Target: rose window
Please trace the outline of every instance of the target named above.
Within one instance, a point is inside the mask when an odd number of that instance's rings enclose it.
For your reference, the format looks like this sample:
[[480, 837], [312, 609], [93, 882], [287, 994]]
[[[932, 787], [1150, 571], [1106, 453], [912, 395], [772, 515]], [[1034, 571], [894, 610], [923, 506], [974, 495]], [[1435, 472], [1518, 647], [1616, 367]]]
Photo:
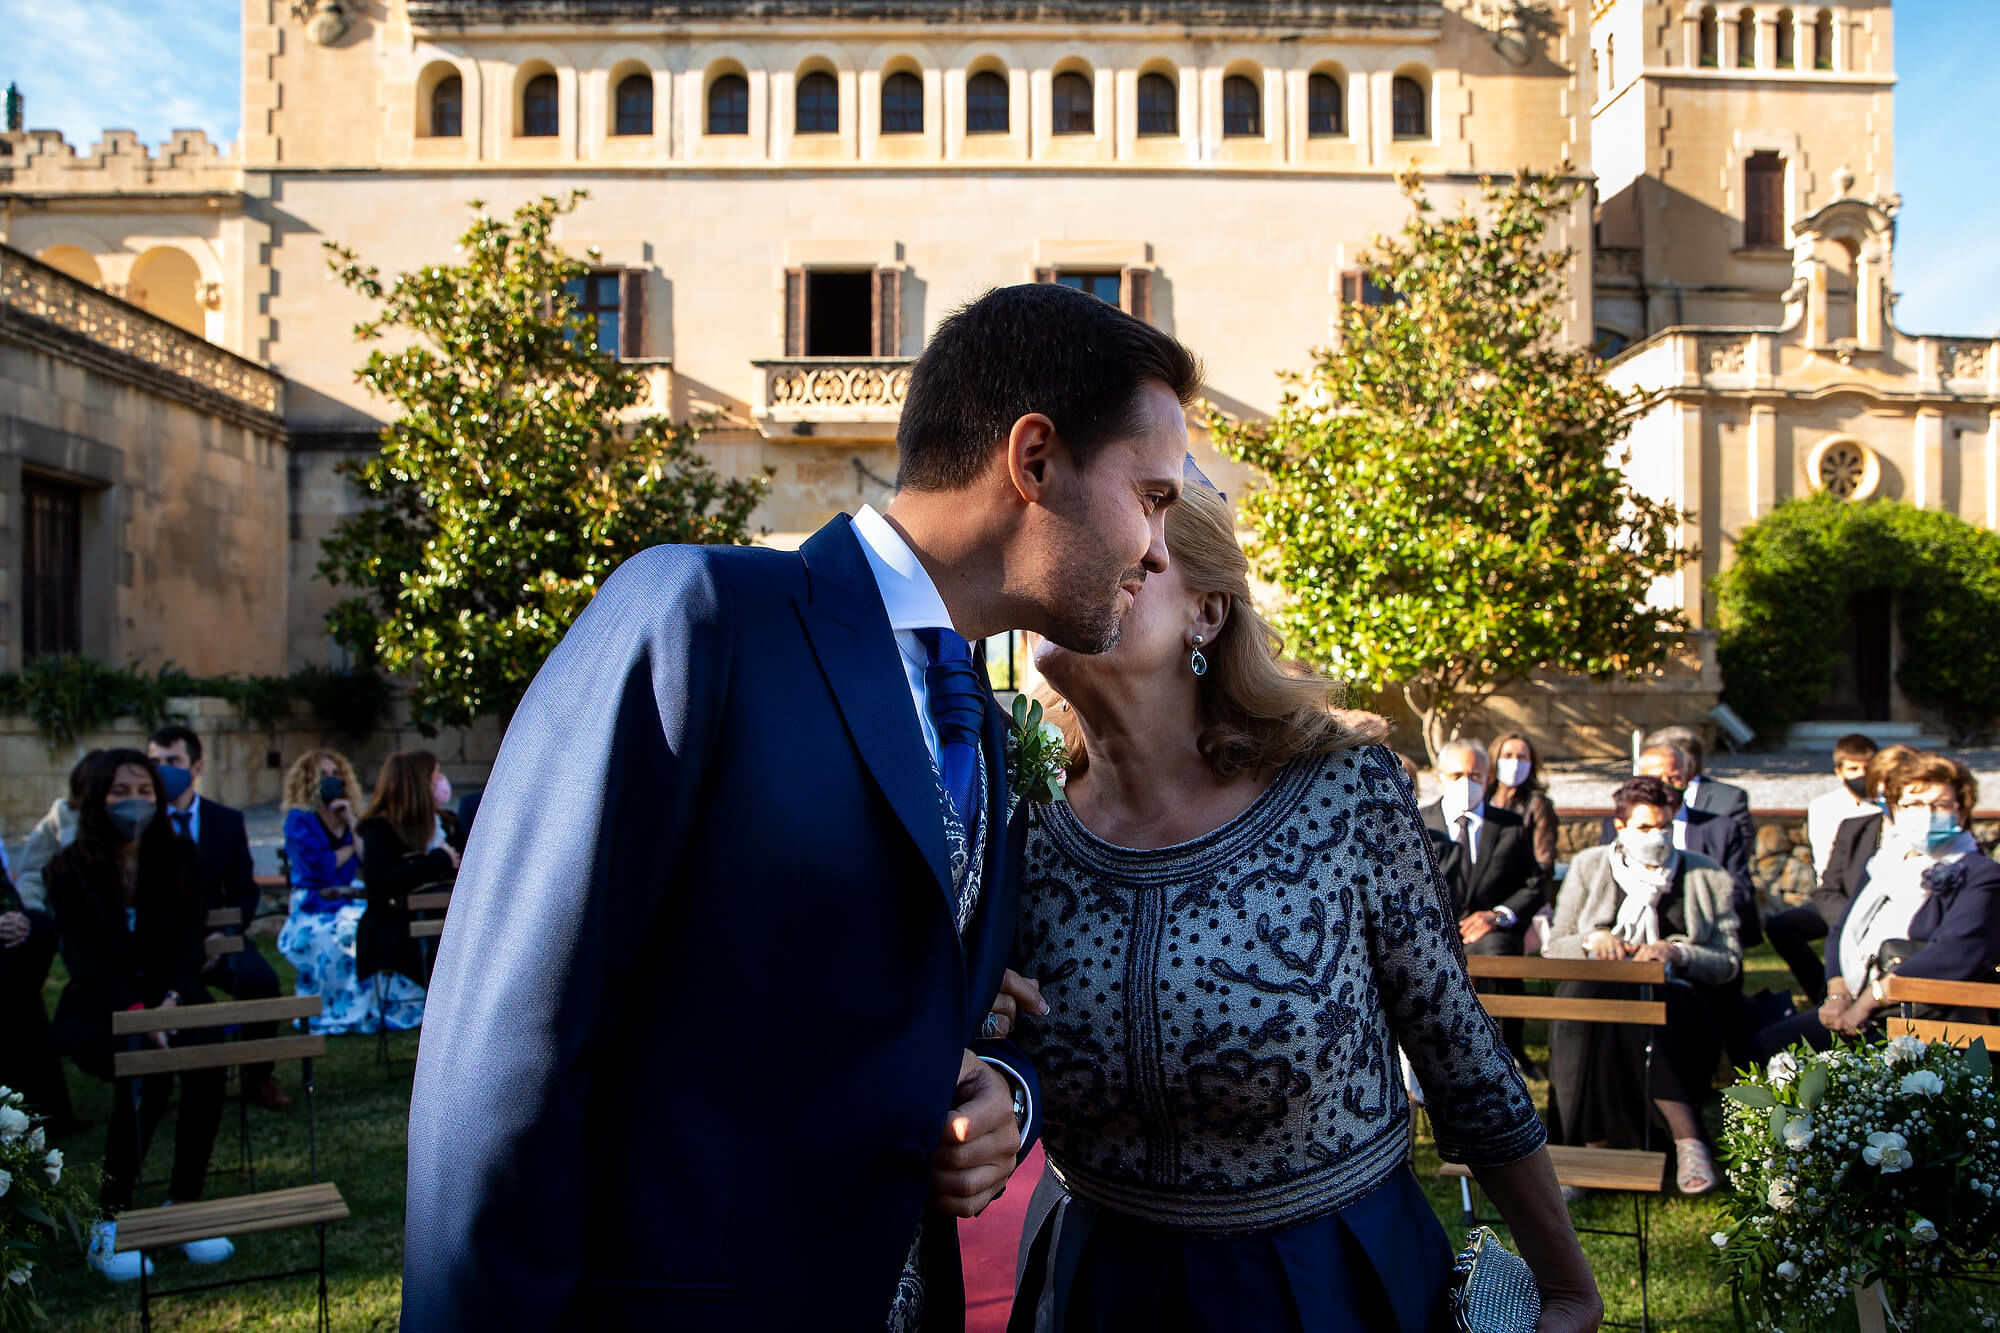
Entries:
[[1862, 500], [1873, 494], [1880, 483], [1880, 460], [1869, 446], [1852, 439], [1836, 437], [1822, 442], [1811, 451], [1806, 463], [1807, 478], [1814, 489], [1829, 493], [1847, 501]]

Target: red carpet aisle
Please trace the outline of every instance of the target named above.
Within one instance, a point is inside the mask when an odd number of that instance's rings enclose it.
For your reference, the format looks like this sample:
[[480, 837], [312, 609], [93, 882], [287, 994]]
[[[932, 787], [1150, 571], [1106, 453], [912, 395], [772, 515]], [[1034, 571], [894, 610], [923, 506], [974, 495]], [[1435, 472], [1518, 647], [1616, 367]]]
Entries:
[[959, 1223], [966, 1298], [966, 1333], [1003, 1333], [1010, 1311], [1020, 1235], [1027, 1209], [1045, 1165], [1042, 1150], [1038, 1144], [1014, 1174], [1003, 1197], [976, 1219]]

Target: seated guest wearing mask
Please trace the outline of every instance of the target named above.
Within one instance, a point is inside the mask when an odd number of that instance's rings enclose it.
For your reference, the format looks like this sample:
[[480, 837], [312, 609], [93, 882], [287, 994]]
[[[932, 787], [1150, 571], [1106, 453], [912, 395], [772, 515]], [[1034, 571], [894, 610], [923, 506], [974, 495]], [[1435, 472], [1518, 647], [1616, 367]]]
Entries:
[[[1699, 1107], [1707, 1100], [1721, 1044], [1718, 1005], [1729, 1003], [1725, 989], [1740, 978], [1742, 952], [1729, 877], [1713, 860], [1674, 847], [1670, 832], [1681, 800], [1678, 790], [1656, 777], [1636, 775], [1613, 793], [1615, 842], [1582, 852], [1573, 861], [1559, 892], [1554, 925], [1543, 955], [1551, 958], [1656, 961], [1665, 963], [1669, 982], [1656, 994], [1666, 1005], [1666, 1025], [1656, 1031], [1633, 1025], [1556, 1022], [1550, 1023], [1552, 1136], [1570, 1145], [1639, 1148], [1645, 1141], [1647, 1097], [1676, 1141], [1676, 1183], [1683, 1194], [1705, 1194], [1722, 1182], [1701, 1127]], [[1635, 986], [1565, 981], [1558, 996], [1637, 999]], [[1655, 1051], [1647, 1081], [1645, 1048], [1650, 1037]]]
[[[1671, 831], [1674, 848], [1695, 853], [1723, 867], [1731, 879], [1734, 905], [1739, 922], [1739, 937], [1746, 949], [1761, 943], [1763, 935], [1750, 868], [1750, 845], [1736, 821], [1724, 815], [1688, 808], [1683, 800], [1676, 810]], [[1687, 754], [1674, 745], [1665, 743], [1647, 746], [1639, 755], [1636, 774], [1658, 778], [1681, 795], [1691, 781], [1692, 764]], [[1601, 843], [1609, 846], [1615, 839], [1614, 820], [1604, 820]]]
[[79, 1128], [50, 1028], [42, 993], [58, 946], [55, 920], [47, 902], [44, 873], [49, 860], [74, 841], [88, 767], [101, 751], [91, 751], [69, 773], [67, 797], [57, 799], [31, 833], [11, 882], [0, 884], [0, 1029], [9, 1035], [0, 1045], [0, 1084], [22, 1091], [31, 1109], [48, 1120], [51, 1132], [60, 1136]]
[[[1893, 764], [1883, 774], [1883, 793], [1890, 811], [1877, 850], [1867, 858], [1848, 909], [1828, 937], [1826, 998], [1817, 1010], [1796, 1015], [1759, 1033], [1752, 1044], [1756, 1058], [1765, 1059], [1801, 1039], [1816, 1049], [1827, 1049], [1834, 1035], [1858, 1036], [1878, 1030], [1886, 1007], [1878, 983], [1888, 974], [1952, 981], [1991, 981], [2000, 962], [2000, 865], [1980, 853], [1968, 827], [1978, 788], [1968, 766], [1948, 756], [1912, 751]], [[1922, 1015], [1991, 1023], [1991, 1017], [1975, 1012]]]
[[[86, 777], [76, 841], [48, 863], [45, 879], [69, 978], [58, 1003], [54, 1027], [57, 1044], [86, 1072], [108, 1081], [114, 1079], [114, 1056], [124, 1043], [112, 1033], [112, 1015], [121, 1011], [208, 1003], [201, 979], [204, 931], [197, 849], [172, 831], [156, 768], [136, 750], [113, 749], [94, 758]], [[149, 1141], [167, 1109], [175, 1074], [157, 1074], [140, 1079], [139, 1107], [123, 1085], [113, 1098], [100, 1203], [112, 1215], [130, 1205]], [[168, 1201], [182, 1203], [200, 1199], [221, 1115], [225, 1070], [183, 1071]], [[152, 1264], [136, 1252], [115, 1253], [115, 1221], [93, 1226], [88, 1263], [115, 1282], [136, 1278]], [[188, 1243], [182, 1250], [195, 1263], [218, 1263], [234, 1253], [230, 1241], [219, 1237]], [[149, 1035], [154, 1046], [208, 1044], [222, 1039], [217, 1028]]]
[[1676, 725], [1658, 729], [1644, 739], [1643, 746], [1668, 745], [1679, 748], [1688, 760], [1688, 779], [1683, 795], [1683, 809], [1719, 815], [1733, 822], [1740, 830], [1746, 849], [1755, 849], [1755, 830], [1747, 792], [1742, 787], [1705, 776], [1705, 747], [1698, 732], [1689, 727]]
[[374, 988], [356, 976], [357, 934], [367, 906], [358, 881], [361, 865], [354, 804], [360, 786], [348, 759], [336, 751], [313, 750], [300, 757], [286, 774], [284, 838], [292, 888], [288, 918], [278, 937], [278, 949], [296, 969], [296, 993], [322, 996], [322, 1014], [308, 1021], [315, 1034], [373, 1033], [379, 1029]]
[[1878, 750], [1866, 736], [1851, 734], [1836, 742], [1835, 767], [1843, 786], [1816, 799], [1808, 807], [1808, 826], [1818, 883], [1807, 904], [1775, 914], [1765, 925], [1774, 949], [1782, 956], [1812, 1005], [1822, 1004], [1827, 993], [1825, 972], [1817, 945], [1844, 914], [1867, 862], [1878, 847], [1883, 819], [1879, 800], [1883, 773], [1903, 756], [1916, 752], [1901, 745]]
[[[246, 926], [255, 917], [261, 897], [242, 813], [205, 797], [200, 790], [205, 765], [199, 735], [185, 725], [173, 724], [159, 728], [150, 738], [146, 752], [158, 767], [168, 802], [168, 818], [176, 834], [193, 842], [199, 853], [205, 909], [234, 909]], [[215, 934], [243, 936], [242, 951], [209, 959], [203, 980], [239, 1001], [277, 998], [280, 989], [276, 974], [244, 927], [230, 927]], [[275, 1112], [291, 1109], [291, 1099], [279, 1088], [272, 1064], [246, 1067], [243, 1072], [243, 1097]], [[275, 1023], [246, 1026], [244, 1037], [265, 1040], [278, 1035]]]
[[[1439, 867], [1452, 896], [1459, 936], [1467, 954], [1521, 955], [1526, 927], [1544, 902], [1548, 882], [1537, 862], [1526, 826], [1519, 815], [1486, 803], [1491, 765], [1482, 743], [1463, 738], [1447, 743], [1440, 752], [1436, 768], [1442, 795], [1420, 809]], [[1523, 1020], [1509, 1018], [1501, 1023], [1508, 1048], [1525, 1071], [1532, 1068], [1525, 1053]], [[1518, 982], [1499, 989], [1519, 990]]]
[[1487, 806], [1518, 814], [1527, 828], [1536, 863], [1552, 885], [1558, 850], [1560, 818], [1546, 791], [1537, 750], [1528, 736], [1518, 732], [1501, 735], [1491, 745], [1494, 773], [1486, 794]]
[[358, 827], [369, 906], [358, 936], [357, 972], [363, 980], [382, 974], [384, 1020], [393, 1031], [420, 1026], [425, 990], [415, 979], [423, 968], [418, 942], [409, 937], [406, 899], [409, 893], [453, 879], [461, 860], [445, 829], [452, 791], [433, 754], [417, 751], [392, 754], [384, 764], [373, 798]]

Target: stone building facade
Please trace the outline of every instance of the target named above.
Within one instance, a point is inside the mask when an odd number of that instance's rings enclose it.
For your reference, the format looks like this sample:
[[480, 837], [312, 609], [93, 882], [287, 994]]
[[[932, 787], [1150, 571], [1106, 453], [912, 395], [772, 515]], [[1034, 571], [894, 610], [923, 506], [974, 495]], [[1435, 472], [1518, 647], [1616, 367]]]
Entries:
[[[1726, 559], [1734, 526], [1814, 483], [1833, 434], [1875, 449], [1879, 494], [1911, 494], [1991, 524], [1992, 380], [1955, 374], [1982, 354], [1973, 340], [1907, 340], [1891, 323], [1893, 25], [1888, 0], [1718, 8], [1674, 0], [1016, 0], [244, 0], [243, 140], [225, 150], [188, 131], [151, 153], [117, 131], [84, 152], [43, 131], [0, 135], [0, 240], [282, 375], [288, 579], [278, 604], [291, 663], [327, 661], [317, 541], [355, 502], [336, 465], [370, 447], [384, 411], [358, 386], [352, 329], [367, 309], [328, 274], [322, 242], [341, 242], [389, 274], [447, 257], [476, 197], [494, 210], [578, 186], [591, 194], [560, 235], [600, 267], [589, 294], [601, 334], [643, 373], [659, 411], [718, 414], [703, 448], [726, 474], [773, 473], [757, 522], [775, 543], [794, 543], [835, 512], [886, 497], [896, 470], [894, 430], [909, 363], [947, 312], [995, 284], [1041, 280], [1081, 285], [1171, 331], [1205, 356], [1210, 401], [1236, 415], [1272, 409], [1284, 371], [1331, 339], [1342, 301], [1368, 298], [1354, 271], [1364, 248], [1407, 216], [1393, 176], [1414, 164], [1444, 205], [1475, 194], [1481, 175], [1569, 162], [1597, 188], [1555, 240], [1577, 247], [1568, 335], [1619, 354], [1615, 373], [1649, 393], [1634, 448], [1635, 476], [1684, 505], [1703, 562], [1659, 594], [1705, 625], [1702, 583]], [[1562, 751], [1618, 749], [1627, 722], [1699, 715], [1715, 699], [1714, 669], [1697, 653], [1658, 681], [1606, 692], [1531, 681], [1495, 703], [1494, 718], [1534, 725]], [[1732, 338], [1743, 370], [1691, 369]], [[1197, 444], [1203, 467], [1232, 489], [1246, 479]]]

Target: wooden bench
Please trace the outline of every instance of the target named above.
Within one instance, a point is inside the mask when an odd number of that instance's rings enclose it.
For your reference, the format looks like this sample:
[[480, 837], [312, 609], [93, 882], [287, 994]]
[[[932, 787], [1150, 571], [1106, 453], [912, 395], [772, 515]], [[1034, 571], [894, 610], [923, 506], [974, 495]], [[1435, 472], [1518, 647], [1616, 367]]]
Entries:
[[[1652, 997], [1651, 987], [1665, 984], [1664, 963], [1553, 959], [1531, 956], [1472, 955], [1467, 958], [1467, 973], [1476, 980], [1619, 983], [1642, 987], [1640, 1000], [1621, 1000], [1545, 995], [1480, 994], [1481, 1003], [1493, 1017], [1592, 1023], [1631, 1024], [1655, 1027], [1665, 1024], [1666, 1003]], [[1617, 1236], [1635, 1240], [1638, 1252], [1642, 1314], [1638, 1325], [1619, 1325], [1606, 1321], [1605, 1326], [1650, 1329], [1648, 1199], [1663, 1191], [1669, 1155], [1651, 1150], [1574, 1147], [1552, 1144], [1546, 1149], [1559, 1184], [1570, 1187], [1627, 1193], [1634, 1198], [1634, 1227], [1630, 1231], [1577, 1226], [1578, 1233]], [[1461, 1179], [1467, 1226], [1480, 1222], [1471, 1191], [1471, 1171], [1461, 1164], [1445, 1163], [1439, 1175]], [[1650, 1120], [1650, 1100], [1644, 1111]]]
[[[406, 910], [413, 915], [432, 911], [440, 914], [436, 918], [409, 921], [407, 928], [410, 939], [421, 941], [441, 939], [445, 924], [444, 915], [448, 910], [452, 895], [452, 888], [428, 889], [409, 893], [405, 899]], [[393, 1078], [395, 1061], [390, 1043], [390, 1033], [386, 1023], [386, 984], [379, 972], [376, 977], [376, 993], [378, 1013], [383, 1015], [378, 1029], [377, 1062]], [[436, 945], [425, 945], [426, 975], [424, 982], [428, 985], [429, 951]]]
[[172, 1073], [243, 1066], [294, 1058], [301, 1060], [308, 1127], [309, 1185], [165, 1207], [128, 1210], [118, 1216], [115, 1249], [122, 1253], [165, 1248], [228, 1233], [250, 1234], [309, 1226], [318, 1227], [319, 1255], [317, 1266], [154, 1292], [142, 1264], [140, 1282], [142, 1329], [151, 1330], [150, 1303], [154, 1295], [167, 1296], [317, 1273], [320, 1329], [328, 1325], [324, 1226], [347, 1219], [349, 1211], [335, 1184], [318, 1180], [313, 1059], [325, 1054], [326, 1037], [311, 1034], [252, 1040], [227, 1040], [209, 1045], [156, 1047], [143, 1039], [152, 1033], [221, 1029], [251, 1023], [288, 1021], [320, 1015], [323, 1002], [320, 996], [295, 996], [272, 999], [188, 1005], [114, 1013], [113, 1036], [130, 1040], [133, 1048], [114, 1055], [114, 1077], [121, 1081]]
[[1909, 1016], [1913, 1005], [1922, 1004], [2000, 1012], [2000, 984], [1947, 981], [1890, 974], [1883, 982], [1885, 1000], [1900, 1006], [1901, 1012], [1887, 1018], [1889, 1036], [1907, 1035], [1957, 1046], [1982, 1038], [1990, 1051], [2000, 1052], [2000, 1026], [1935, 1019], [1917, 1019]]
[[[450, 890], [411, 893], [406, 900], [408, 909], [413, 913], [423, 911], [447, 912], [452, 895]], [[409, 923], [409, 934], [412, 939], [440, 938], [445, 924], [441, 917], [427, 920], [414, 920]]]

